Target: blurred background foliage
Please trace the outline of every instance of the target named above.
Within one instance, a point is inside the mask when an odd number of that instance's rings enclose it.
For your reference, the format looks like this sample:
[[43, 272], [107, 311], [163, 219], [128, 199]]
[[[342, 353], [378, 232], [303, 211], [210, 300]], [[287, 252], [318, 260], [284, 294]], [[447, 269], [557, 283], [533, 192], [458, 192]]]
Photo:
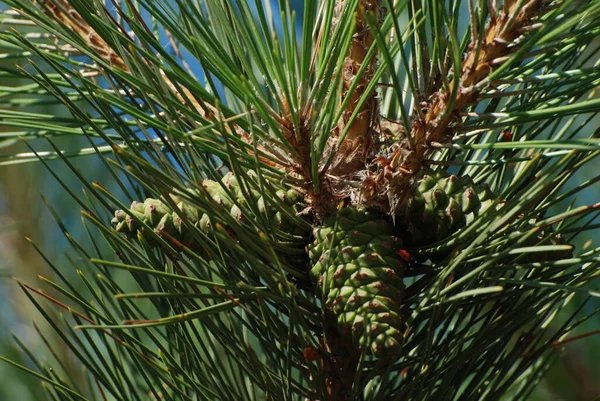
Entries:
[[[77, 276], [77, 255], [73, 254], [67, 238], [61, 232], [47, 204], [60, 216], [71, 236], [78, 242], [89, 243], [89, 237], [81, 223], [78, 205], [57, 182], [51, 173], [57, 174], [75, 193], [82, 193], [82, 184], [61, 160], [49, 161], [46, 166], [40, 163], [30, 163], [2, 158], [0, 162], [0, 303], [0, 354], [27, 366], [32, 366], [29, 358], [15, 346], [15, 340], [25, 343], [32, 352], [52, 358], [52, 352], [68, 364], [67, 368], [75, 378], [84, 373], [79, 363], [60, 347], [48, 347], [38, 332], [55, 336], [16, 283], [15, 278], [36, 288], [43, 285], [41, 277], [53, 277], [52, 271], [30, 242], [34, 243], [58, 266], [66, 266], [62, 271], [74, 285], [85, 285]], [[600, 333], [561, 345], [561, 352], [553, 367], [531, 397], [532, 401], [542, 400], [585, 401], [600, 400]], [[0, 364], [0, 400], [32, 401], [46, 399], [46, 393], [37, 379], [7, 364]], [[98, 182], [112, 190], [111, 180], [98, 158], [92, 155], [70, 160], [87, 178]], [[12, 129], [0, 120], [0, 154], [12, 154], [31, 151], [25, 143], [2, 140], [2, 132]], [[600, 230], [596, 229], [580, 236], [576, 244], [577, 248], [599, 246]], [[600, 330], [600, 315], [597, 314], [578, 329], [572, 338]], [[600, 200], [600, 185], [584, 190], [584, 197], [578, 199], [578, 204], [594, 204]], [[68, 116], [67, 111], [59, 107], [38, 108], [34, 111], [55, 117]], [[580, 172], [572, 186], [598, 175], [598, 170], [591, 168]], [[27, 60], [21, 59], [0, 60], [0, 67], [27, 66]], [[79, 149], [90, 144], [74, 143], [68, 143], [54, 140], [61, 149]], [[26, 105], [10, 103], [0, 97], [0, 107], [22, 111]], [[41, 137], [34, 145], [35, 151], [49, 151], [52, 147]], [[586, 313], [600, 308], [600, 299], [596, 298], [585, 305]], [[17, 84], [14, 80], [7, 82], [0, 77], [0, 93]], [[595, 122], [588, 124], [588, 131], [582, 132], [582, 136], [589, 136], [589, 131], [600, 125], [600, 119], [596, 115]], [[293, 6], [298, 11], [297, 18], [301, 20], [302, 0], [292, 0]], [[571, 301], [562, 313], [569, 316], [578, 303]], [[48, 343], [60, 344], [48, 336]], [[0, 10], [7, 9], [0, 0]], [[0, 24], [0, 30], [9, 28]], [[4, 44], [0, 42], [0, 54]], [[596, 96], [600, 98], [600, 87]]]

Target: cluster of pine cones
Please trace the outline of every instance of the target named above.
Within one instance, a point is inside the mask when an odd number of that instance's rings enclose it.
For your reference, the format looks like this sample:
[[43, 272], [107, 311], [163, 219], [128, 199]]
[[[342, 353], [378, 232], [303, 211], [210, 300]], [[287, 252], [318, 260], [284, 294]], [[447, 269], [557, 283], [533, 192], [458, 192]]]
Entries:
[[[226, 174], [221, 181], [205, 180], [200, 189], [186, 193], [173, 191], [166, 200], [149, 198], [142, 202], [133, 202], [129, 210], [117, 210], [111, 222], [116, 231], [133, 238], [141, 234], [151, 246], [160, 246], [153, 238], [160, 237], [176, 248], [202, 252], [202, 246], [192, 234], [193, 226], [206, 234], [211, 230], [214, 217], [201, 212], [196, 199], [203, 199], [219, 206], [235, 220], [242, 222], [249, 217], [243, 211], [250, 209], [266, 215], [281, 231], [307, 238], [306, 248], [311, 265], [306, 268], [322, 303], [324, 311], [337, 325], [340, 333], [350, 339], [358, 351], [378, 358], [396, 356], [401, 350], [403, 335], [401, 307], [405, 291], [403, 277], [410, 258], [404, 248], [427, 246], [443, 240], [463, 228], [479, 215], [492, 207], [500, 207], [494, 195], [486, 184], [475, 184], [469, 176], [460, 177], [438, 170], [423, 169], [416, 178], [412, 195], [394, 224], [380, 213], [362, 209], [340, 208], [338, 214], [314, 225], [312, 233], [302, 232], [286, 218], [282, 210], [270, 207], [259, 190], [250, 188], [242, 189], [240, 183], [232, 173]], [[295, 214], [302, 209], [302, 199], [296, 191], [280, 189], [275, 192], [281, 207]], [[148, 235], [148, 230], [153, 230], [156, 235]]]

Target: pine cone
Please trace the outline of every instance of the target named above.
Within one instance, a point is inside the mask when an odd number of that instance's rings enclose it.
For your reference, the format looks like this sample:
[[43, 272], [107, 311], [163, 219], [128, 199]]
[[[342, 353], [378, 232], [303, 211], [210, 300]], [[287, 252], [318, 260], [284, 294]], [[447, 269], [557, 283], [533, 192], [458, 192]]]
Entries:
[[423, 169], [418, 178], [414, 194], [409, 200], [402, 216], [397, 216], [398, 224], [404, 231], [401, 235], [407, 245], [416, 246], [423, 246], [439, 242], [464, 227], [478, 215], [482, 213], [495, 203], [495, 196], [486, 184], [475, 184], [469, 176], [460, 177], [448, 174], [444, 171], [433, 171], [429, 169]]
[[389, 223], [368, 212], [352, 209], [343, 209], [337, 216], [327, 220], [323, 226], [314, 229], [314, 243], [308, 248], [312, 265], [311, 276], [317, 283], [317, 287], [323, 300], [326, 314], [336, 319], [339, 332], [344, 337], [351, 336], [353, 343], [361, 353], [366, 346], [366, 353], [380, 358], [396, 356], [401, 349], [403, 337], [402, 333], [401, 304], [404, 293], [403, 273], [405, 268], [405, 263], [395, 252], [400, 250], [400, 241], [392, 235], [392, 228]]
[[[167, 242], [171, 238], [184, 246], [194, 250], [200, 247], [180, 215], [184, 216], [191, 224], [204, 232], [208, 232], [211, 228], [211, 219], [206, 213], [202, 213], [189, 199], [210, 197], [213, 201], [222, 207], [233, 217], [239, 221], [244, 221], [247, 217], [241, 209], [251, 201], [259, 213], [268, 213], [271, 220], [281, 230], [287, 233], [301, 235], [297, 228], [286, 219], [279, 210], [268, 210], [263, 197], [259, 191], [248, 189], [249, 193], [243, 192], [236, 177], [229, 172], [222, 179], [222, 185], [215, 181], [206, 179], [202, 184], [203, 189], [188, 191], [192, 196], [185, 198], [182, 193], [174, 190], [169, 196], [180, 212], [174, 211], [168, 203], [158, 199], [148, 198], [142, 203], [134, 201], [129, 210], [117, 210], [111, 224], [117, 232], [122, 233], [129, 237], [135, 237], [142, 227], [134, 217], [153, 229], [156, 234], [167, 238]], [[300, 199], [296, 191], [292, 190], [278, 190], [276, 194], [285, 206], [289, 206], [293, 213]], [[156, 246], [149, 237], [150, 246]]]
[[[475, 184], [469, 175], [459, 177], [448, 173], [442, 170], [434, 171], [430, 169], [423, 169], [417, 179], [417, 184], [413, 196], [409, 199], [404, 216], [397, 216], [397, 226], [403, 231], [400, 235], [404, 243], [410, 246], [426, 246], [443, 240], [467, 225], [476, 217], [497, 203], [496, 197], [487, 184]], [[572, 251], [565, 251], [555, 252], [547, 251], [528, 254], [527, 260], [533, 262], [543, 262], [572, 257]], [[548, 237], [548, 228], [529, 238], [525, 246], [546, 245], [561, 245], [565, 243], [558, 234], [554, 236], [542, 244], [543, 239]]]

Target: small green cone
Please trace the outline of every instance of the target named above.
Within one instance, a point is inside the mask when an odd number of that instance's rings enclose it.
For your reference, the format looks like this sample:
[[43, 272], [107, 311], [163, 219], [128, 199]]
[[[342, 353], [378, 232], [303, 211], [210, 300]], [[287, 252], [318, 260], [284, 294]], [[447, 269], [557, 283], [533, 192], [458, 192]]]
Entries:
[[397, 225], [402, 231], [401, 236], [405, 244], [411, 246], [425, 246], [441, 241], [464, 227], [477, 216], [485, 211], [495, 203], [495, 196], [486, 184], [475, 184], [469, 176], [458, 177], [439, 170], [423, 169], [418, 175], [415, 192], [396, 219]]
[[[252, 201], [258, 213], [268, 213], [271, 220], [281, 231], [294, 235], [304, 235], [297, 227], [283, 217], [279, 210], [268, 210], [264, 197], [256, 190], [243, 191], [238, 180], [229, 172], [222, 178], [221, 183], [206, 179], [202, 184], [202, 189], [196, 190], [190, 190], [189, 197], [180, 192], [174, 191], [168, 195], [180, 211], [173, 210], [170, 204], [159, 199], [149, 198], [142, 202], [133, 201], [129, 210], [116, 210], [111, 223], [114, 229], [130, 238], [137, 238], [137, 231], [144, 227], [138, 223], [140, 222], [150, 227], [158, 235], [193, 250], [197, 250], [201, 247], [194, 238], [193, 234], [180, 215], [184, 217], [193, 225], [207, 234], [212, 228], [211, 217], [199, 210], [190, 199], [196, 197], [208, 197], [238, 221], [244, 221], [246, 217], [241, 207]], [[290, 208], [289, 213], [295, 213], [300, 197], [295, 190], [279, 190], [275, 193], [281, 201], [282, 206]], [[157, 246], [156, 242], [145, 236], [151, 246]]]
[[[486, 184], [475, 184], [469, 176], [458, 177], [439, 170], [422, 169], [417, 178], [415, 192], [408, 202], [402, 214], [396, 216], [396, 229], [406, 246], [427, 246], [443, 240], [467, 225], [491, 207], [499, 207], [496, 197]], [[559, 251], [533, 252], [528, 254], [526, 260], [530, 262], [544, 262], [572, 257], [572, 251]], [[525, 246], [546, 245], [565, 245], [559, 235], [549, 236], [547, 228], [530, 237]]]
[[359, 350], [380, 359], [396, 357], [401, 350], [403, 338], [402, 330], [401, 305], [404, 293], [403, 275], [406, 263], [395, 253], [401, 249], [401, 242], [392, 235], [392, 226], [386, 221], [366, 211], [351, 209], [340, 210], [337, 216], [329, 219], [321, 226], [314, 229], [314, 242], [309, 247], [309, 253], [312, 265], [311, 276], [317, 283], [317, 287], [324, 303], [325, 314], [336, 318], [339, 334], [344, 337], [350, 336], [355, 347]]

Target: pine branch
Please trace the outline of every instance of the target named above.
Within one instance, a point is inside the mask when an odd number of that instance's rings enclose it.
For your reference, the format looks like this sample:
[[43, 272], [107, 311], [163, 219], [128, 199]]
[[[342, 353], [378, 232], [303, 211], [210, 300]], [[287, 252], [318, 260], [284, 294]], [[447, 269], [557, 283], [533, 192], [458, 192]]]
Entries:
[[397, 209], [406, 203], [409, 190], [410, 179], [415, 176], [423, 165], [426, 158], [436, 144], [448, 142], [453, 134], [450, 125], [459, 117], [461, 112], [477, 102], [482, 85], [488, 82], [487, 78], [500, 68], [504, 67], [514, 60], [508, 56], [516, 52], [515, 40], [523, 34], [524, 30], [532, 21], [545, 13], [542, 0], [531, 0], [526, 2], [516, 1], [505, 1], [500, 10], [496, 10], [491, 3], [490, 20], [481, 36], [476, 30], [476, 25], [472, 24], [473, 29], [469, 53], [457, 69], [456, 78], [450, 83], [448, 88], [438, 90], [427, 102], [424, 118], [415, 118], [405, 140], [397, 145], [391, 157], [384, 161], [386, 169], [384, 176], [385, 184], [393, 194], [392, 209]]

